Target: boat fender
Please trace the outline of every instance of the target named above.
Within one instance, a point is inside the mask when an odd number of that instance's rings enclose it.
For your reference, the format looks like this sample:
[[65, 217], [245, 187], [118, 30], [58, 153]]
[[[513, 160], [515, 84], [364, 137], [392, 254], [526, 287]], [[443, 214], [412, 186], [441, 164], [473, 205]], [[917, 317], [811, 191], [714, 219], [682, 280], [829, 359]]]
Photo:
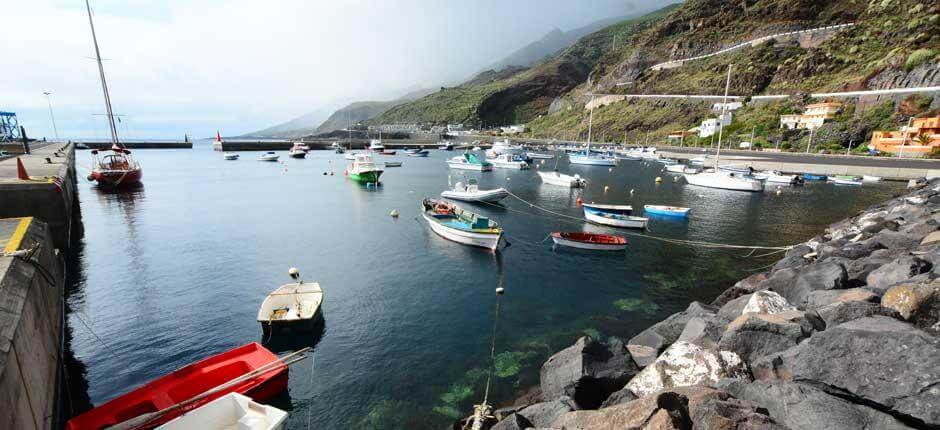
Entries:
[[782, 194], [782, 190], [779, 188], [777, 188], [776, 193], [776, 195], [780, 195]]
[[582, 205], [583, 201], [581, 197], [582, 196], [579, 196], [576, 201], [577, 205], [580, 206]]
[[89, 174], [86, 179], [90, 182], [93, 182], [94, 180], [93, 176]]
[[323, 175], [326, 176], [327, 174], [326, 170], [325, 172], [324, 170]]
[[633, 195], [635, 190], [633, 189], [631, 189], [630, 192], [631, 195]]
[[397, 218], [399, 216], [399, 212], [395, 209], [394, 209], [390, 212], [390, 216], [394, 218]]

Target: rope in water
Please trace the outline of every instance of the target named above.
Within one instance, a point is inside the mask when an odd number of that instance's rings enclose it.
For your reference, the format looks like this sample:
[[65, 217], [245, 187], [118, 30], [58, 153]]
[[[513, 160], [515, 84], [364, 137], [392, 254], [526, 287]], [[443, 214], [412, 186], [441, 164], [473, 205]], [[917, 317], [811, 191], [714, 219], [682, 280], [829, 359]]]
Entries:
[[[795, 247], [797, 245], [780, 246], [744, 245], [730, 244], [672, 238], [664, 237], [613, 229], [605, 226], [587, 221], [581, 218], [558, 212], [548, 209], [530, 202], [507, 190], [508, 195], [533, 208], [563, 218], [558, 221], [581, 224], [588, 222], [619, 234], [646, 239], [650, 239], [673, 244], [694, 247], [725, 249], [734, 249], [757, 250], [786, 251]], [[532, 213], [511, 208], [504, 206], [499, 207], [515, 212], [536, 216], [540, 216]], [[772, 252], [761, 256], [771, 255], [777, 252]], [[499, 206], [491, 203], [486, 203], [495, 206]]]

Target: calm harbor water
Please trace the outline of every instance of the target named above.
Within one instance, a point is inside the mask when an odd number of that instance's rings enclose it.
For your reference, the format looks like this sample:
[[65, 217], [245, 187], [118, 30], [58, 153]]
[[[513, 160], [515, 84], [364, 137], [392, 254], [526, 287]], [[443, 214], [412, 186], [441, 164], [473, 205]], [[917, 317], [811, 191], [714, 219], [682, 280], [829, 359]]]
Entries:
[[[272, 349], [283, 351], [307, 345], [315, 346], [315, 358], [291, 367], [289, 394], [276, 403], [290, 412], [288, 429], [390, 428], [440, 428], [455, 417], [468, 415], [482, 396], [494, 300], [501, 265], [507, 292], [502, 301], [494, 387], [497, 401], [507, 401], [538, 382], [538, 368], [546, 357], [584, 334], [627, 337], [695, 300], [709, 300], [736, 280], [772, 263], [777, 256], [755, 258], [742, 251], [691, 249], [630, 235], [626, 253], [590, 253], [552, 248], [546, 234], [556, 230], [580, 231], [585, 225], [539, 211], [518, 200], [506, 199], [503, 207], [475, 206], [504, 226], [512, 246], [499, 255], [446, 241], [432, 233], [418, 215], [422, 196], [434, 196], [458, 179], [479, 178], [482, 188], [503, 186], [530, 203], [580, 218], [576, 190], [542, 185], [534, 171], [450, 172], [443, 160], [458, 153], [433, 151], [429, 158], [377, 157], [404, 161], [403, 168], [387, 168], [382, 188], [367, 188], [343, 179], [344, 157], [327, 151], [312, 152], [304, 161], [282, 157], [283, 163], [258, 163], [255, 153], [243, 153], [240, 161], [227, 161], [204, 145], [190, 150], [141, 150], [134, 153], [144, 166], [144, 188], [132, 192], [107, 194], [82, 181], [80, 196], [85, 235], [80, 251], [78, 285], [69, 299], [74, 355], [86, 365], [91, 402], [100, 404], [140, 384], [201, 358], [263, 338], [255, 316], [265, 294], [288, 281], [287, 268], [297, 266], [307, 281], [318, 281], [325, 292], [323, 334], [290, 339], [272, 338]], [[584, 201], [629, 204], [669, 204], [693, 207], [689, 221], [653, 218], [648, 235], [737, 244], [787, 245], [804, 241], [832, 222], [885, 199], [904, 188], [899, 182], [850, 187], [815, 184], [756, 194], [704, 189], [671, 182], [658, 163], [624, 162], [610, 173], [606, 167], [570, 166], [563, 160], [559, 168], [589, 178]], [[89, 153], [79, 152], [79, 178], [88, 174]], [[388, 215], [393, 208], [402, 214], [397, 220]], [[667, 179], [660, 186], [653, 182], [657, 175]]]

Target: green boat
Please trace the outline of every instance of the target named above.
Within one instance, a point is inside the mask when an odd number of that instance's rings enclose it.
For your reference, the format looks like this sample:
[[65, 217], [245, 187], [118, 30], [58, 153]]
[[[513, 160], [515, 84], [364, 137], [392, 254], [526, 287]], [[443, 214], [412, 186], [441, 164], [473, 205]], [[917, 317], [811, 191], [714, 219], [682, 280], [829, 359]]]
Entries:
[[373, 160], [372, 156], [368, 154], [356, 154], [353, 163], [347, 167], [345, 174], [348, 178], [361, 183], [368, 184], [379, 184], [379, 179], [383, 172], [383, 169], [376, 167]]

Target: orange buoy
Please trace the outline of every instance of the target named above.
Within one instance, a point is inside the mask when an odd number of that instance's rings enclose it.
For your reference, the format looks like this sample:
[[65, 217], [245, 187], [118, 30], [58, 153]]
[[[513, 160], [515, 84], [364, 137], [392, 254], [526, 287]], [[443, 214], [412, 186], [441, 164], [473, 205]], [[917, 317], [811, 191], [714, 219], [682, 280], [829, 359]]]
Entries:
[[579, 196], [576, 201], [577, 205], [580, 206], [582, 205], [583, 201], [581, 197], [582, 196]]

